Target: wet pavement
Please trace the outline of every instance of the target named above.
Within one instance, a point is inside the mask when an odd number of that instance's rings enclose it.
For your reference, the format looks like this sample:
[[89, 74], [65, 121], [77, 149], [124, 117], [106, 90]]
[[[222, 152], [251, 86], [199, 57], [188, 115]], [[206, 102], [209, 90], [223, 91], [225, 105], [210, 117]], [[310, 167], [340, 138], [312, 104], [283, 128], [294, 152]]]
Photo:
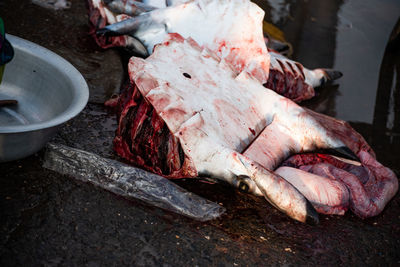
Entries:
[[[195, 180], [177, 181], [179, 185], [204, 197], [222, 204], [227, 210], [226, 214], [214, 221], [201, 223], [149, 206], [139, 201], [125, 199], [93, 186], [42, 168], [43, 151], [24, 159], [0, 164], [0, 266], [46, 266], [195, 265], [231, 266], [278, 265], [400, 265], [400, 198], [398, 193], [380, 216], [363, 220], [349, 212], [344, 216], [320, 216], [320, 225], [312, 227], [293, 221], [269, 205], [264, 199], [241, 193], [234, 189], [223, 185], [202, 183]], [[309, 67], [334, 67], [344, 72], [344, 77], [333, 85], [318, 90], [318, 96], [304, 104], [316, 110], [346, 120], [363, 135], [376, 151], [379, 161], [400, 175], [400, 95], [400, 50], [399, 41], [389, 44], [390, 35], [399, 19], [400, 4], [397, 0], [309, 1], [260, 1], [258, 3], [266, 10], [267, 18], [284, 31], [286, 39], [293, 45], [293, 57]], [[119, 89], [124, 79], [124, 52], [117, 50], [101, 51], [90, 37], [84, 1], [72, 1], [71, 10], [51, 11], [34, 5], [29, 1], [0, 1], [0, 15], [6, 23], [8, 32], [37, 43], [59, 54], [71, 62], [83, 74], [89, 85], [91, 94], [89, 104], [80, 115], [66, 124], [52, 141], [96, 153], [108, 158], [117, 158], [112, 150], [112, 141], [116, 124], [114, 114], [105, 108], [101, 103]]]

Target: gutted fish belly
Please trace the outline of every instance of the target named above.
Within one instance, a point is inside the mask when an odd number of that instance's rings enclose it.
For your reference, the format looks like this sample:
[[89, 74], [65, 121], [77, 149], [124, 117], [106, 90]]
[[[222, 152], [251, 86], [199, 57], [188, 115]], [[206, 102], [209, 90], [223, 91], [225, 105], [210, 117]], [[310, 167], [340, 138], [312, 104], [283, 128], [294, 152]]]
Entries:
[[101, 0], [90, 0], [88, 2], [89, 18], [89, 22], [91, 26], [92, 30], [91, 29], [91, 34], [96, 42], [99, 46], [105, 49], [111, 47], [125, 47], [129, 41], [127, 40], [133, 37], [125, 36], [118, 36], [110, 38], [102, 36], [96, 36], [96, 29], [105, 27], [106, 25], [118, 22], [120, 21], [117, 19], [118, 15], [110, 11]]
[[173, 135], [165, 122], [159, 115], [154, 108], [143, 96], [138, 89], [137, 84], [133, 83], [125, 89], [123, 93], [119, 98], [119, 123], [114, 142], [114, 149], [119, 155], [134, 164], [153, 172], [169, 178], [196, 177], [197, 173], [194, 169], [192, 170], [190, 159], [186, 157], [178, 138]]

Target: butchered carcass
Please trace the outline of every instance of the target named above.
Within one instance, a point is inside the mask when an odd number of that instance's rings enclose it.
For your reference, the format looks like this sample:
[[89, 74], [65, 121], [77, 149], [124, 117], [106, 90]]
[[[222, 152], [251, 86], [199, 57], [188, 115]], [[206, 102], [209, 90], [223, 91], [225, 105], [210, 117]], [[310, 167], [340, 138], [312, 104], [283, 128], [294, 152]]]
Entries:
[[122, 46], [128, 47], [144, 56], [152, 53], [154, 45], [162, 42], [168, 33], [177, 33], [186, 38], [192, 38], [201, 46], [209, 49], [231, 64], [238, 73], [245, 71], [251, 74], [267, 87], [297, 102], [311, 98], [315, 95], [314, 88], [341, 76], [340, 72], [327, 69], [320, 69], [310, 70], [303, 67], [300, 63], [292, 61], [274, 51], [268, 52], [263, 34], [262, 23], [265, 12], [255, 4], [248, 0], [222, 0], [216, 1], [210, 0], [172, 1], [170, 6], [163, 8], [157, 8], [134, 1], [125, 1], [117, 0], [111, 1], [89, 0], [89, 15], [91, 22], [98, 34], [93, 36], [101, 47]]
[[[313, 206], [323, 213], [343, 213], [351, 203], [357, 206], [360, 199], [370, 199], [376, 196], [371, 191], [378, 192], [380, 199], [374, 201], [380, 212], [397, 190], [397, 179], [393, 172], [376, 162], [372, 151], [363, 138], [344, 122], [308, 110], [262, 86], [259, 81], [243, 70], [240, 74], [225, 60], [199, 45], [191, 39], [185, 39], [176, 34], [171, 34], [163, 44], [156, 46], [153, 54], [146, 59], [132, 57], [129, 64], [130, 86], [119, 98], [119, 124], [114, 143], [116, 152], [128, 161], [169, 178], [176, 178], [206, 176], [223, 180], [245, 191], [263, 196], [273, 205], [291, 217], [302, 222], [318, 222], [318, 217]], [[370, 179], [370, 186], [365, 183], [355, 187], [341, 180], [341, 166], [336, 163], [334, 171], [322, 173], [313, 170], [310, 161], [304, 170], [300, 170], [302, 165], [293, 160], [281, 167], [282, 162], [294, 154], [317, 150], [325, 149], [359, 159], [362, 163], [356, 163], [365, 171], [351, 172], [357, 180]], [[301, 183], [293, 183], [291, 175], [300, 171], [304, 174], [297, 176]], [[305, 192], [302, 182], [312, 189]], [[312, 205], [303, 195], [311, 197]], [[335, 178], [329, 179], [329, 174]]]

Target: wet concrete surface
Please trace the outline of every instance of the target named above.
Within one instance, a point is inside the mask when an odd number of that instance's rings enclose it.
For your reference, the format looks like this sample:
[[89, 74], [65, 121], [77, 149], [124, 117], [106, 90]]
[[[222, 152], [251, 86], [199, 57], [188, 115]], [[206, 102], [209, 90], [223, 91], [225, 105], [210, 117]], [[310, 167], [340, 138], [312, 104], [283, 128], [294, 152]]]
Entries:
[[[106, 191], [42, 168], [44, 150], [25, 159], [0, 164], [0, 266], [57, 266], [184, 265], [240, 266], [271, 265], [400, 265], [400, 199], [398, 193], [379, 217], [362, 220], [349, 212], [344, 216], [321, 216], [319, 226], [309, 226], [291, 220], [269, 205], [264, 199], [241, 193], [231, 187], [188, 180], [176, 181], [183, 187], [211, 200], [222, 204], [227, 210], [226, 214], [214, 221], [201, 223], [146, 205], [140, 201], [124, 199]], [[364, 6], [358, 1], [324, 1], [308, 1], [276, 1], [274, 6], [265, 1], [260, 1], [268, 16], [282, 29], [294, 48], [293, 59], [303, 59], [310, 67], [323, 66], [327, 67], [346, 66], [344, 75], [358, 79], [344, 79], [318, 91], [318, 97], [304, 104], [321, 112], [342, 118], [353, 118], [345, 112], [355, 112], [354, 118], [365, 118], [350, 122], [374, 148], [380, 161], [400, 175], [400, 167], [399, 90], [400, 48], [386, 49], [390, 33], [399, 18], [390, 14], [400, 9], [400, 3], [393, 1], [368, 1]], [[90, 86], [91, 96], [89, 104], [79, 116], [64, 125], [52, 142], [83, 149], [110, 158], [117, 158], [111, 149], [116, 123], [113, 113], [100, 104], [117, 90], [124, 79], [123, 66], [118, 50], [103, 51], [97, 48], [88, 33], [89, 29], [84, 1], [72, 1], [71, 9], [60, 11], [47, 10], [25, 1], [0, 1], [0, 16], [5, 20], [8, 32], [37, 43], [63, 56], [81, 71]], [[356, 28], [362, 37], [372, 35], [370, 49], [378, 49], [372, 58], [365, 52], [361, 63], [357, 49], [366, 44], [355, 34], [349, 45], [340, 37], [343, 23], [351, 23], [354, 18], [342, 16], [355, 13], [359, 16], [353, 20], [378, 25], [372, 28]], [[350, 109], [337, 103], [348, 90], [361, 97], [352, 100]], [[367, 83], [359, 78], [369, 74], [359, 64], [369, 64], [374, 72]], [[377, 17], [356, 12], [351, 3], [365, 11], [371, 9]], [[337, 46], [349, 50], [346, 57], [338, 57]], [[365, 100], [369, 106], [373, 113], [364, 111]], [[322, 15], [327, 5], [330, 16]], [[314, 56], [309, 52], [321, 47]], [[364, 85], [358, 87], [357, 80]], [[381, 26], [380, 22], [391, 27]]]

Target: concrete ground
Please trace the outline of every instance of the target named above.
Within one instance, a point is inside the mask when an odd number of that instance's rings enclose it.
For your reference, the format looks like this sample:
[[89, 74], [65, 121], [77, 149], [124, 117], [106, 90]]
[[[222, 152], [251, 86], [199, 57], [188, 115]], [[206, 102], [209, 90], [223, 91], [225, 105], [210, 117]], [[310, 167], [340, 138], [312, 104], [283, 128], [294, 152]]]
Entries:
[[[165, 266], [188, 265], [209, 266], [320, 265], [400, 265], [400, 196], [396, 195], [379, 216], [363, 220], [348, 212], [343, 216], [320, 216], [320, 225], [310, 226], [293, 221], [269, 205], [264, 199], [244, 194], [223, 185], [202, 183], [195, 180], [177, 181], [179, 185], [204, 197], [223, 205], [228, 210], [221, 218], [203, 224], [153, 207], [136, 200], [125, 199], [91, 185], [43, 168], [43, 150], [36, 154], [21, 160], [0, 164], [0, 266], [85, 266], [160, 265]], [[64, 125], [52, 141], [96, 153], [107, 158], [116, 158], [112, 150], [112, 141], [116, 124], [115, 115], [101, 104], [118, 90], [125, 78], [124, 66], [127, 58], [123, 51], [115, 50], [102, 51], [95, 44], [89, 34], [88, 20], [84, 1], [72, 1], [72, 8], [62, 11], [48, 10], [26, 1], [0, 1], [0, 15], [6, 22], [7, 32], [37, 43], [59, 54], [72, 63], [84, 76], [90, 88], [91, 95], [88, 105], [80, 115]], [[342, 56], [342, 63], [334, 62], [335, 44], [340, 47], [342, 41], [334, 34], [347, 24], [343, 17], [355, 7], [342, 6], [342, 1], [325, 1], [331, 11], [342, 14], [334, 18], [320, 17], [311, 4], [316, 1], [297, 1], [302, 5], [292, 3], [289, 15], [264, 2], [263, 6], [271, 18], [279, 11], [283, 19], [276, 21], [294, 47], [294, 58], [306, 57], [311, 65], [326, 61], [328, 65], [343, 64], [355, 73], [344, 73], [345, 77], [357, 77], [363, 69], [357, 62], [362, 59]], [[375, 80], [367, 84], [375, 96], [375, 108], [371, 120], [350, 122], [373, 146], [380, 161], [400, 175], [400, 134], [398, 120], [382, 124], [393, 116], [398, 119], [400, 112], [398, 100], [400, 83], [393, 78], [400, 65], [399, 49], [384, 51], [391, 30], [390, 28], [375, 63], [377, 71], [371, 74]], [[348, 115], [336, 100], [357, 84], [353, 79], [351, 85], [343, 81], [321, 89], [317, 98], [304, 104], [321, 112], [342, 118]], [[389, 15], [400, 10], [400, 4], [387, 0], [374, 7], [384, 14], [377, 19], [394, 26], [397, 18], [387, 22]], [[310, 43], [317, 44], [313, 37], [330, 43], [321, 43], [317, 55], [313, 58], [307, 55]], [[356, 53], [364, 43], [348, 46]], [[390, 99], [392, 113], [388, 112], [385, 99]], [[364, 108], [355, 108], [354, 112], [364, 113]], [[354, 101], [354, 106], [364, 103], [361, 95], [359, 103]], [[314, 30], [314, 35], [310, 37], [310, 30]], [[371, 43], [375, 40], [371, 32]]]

